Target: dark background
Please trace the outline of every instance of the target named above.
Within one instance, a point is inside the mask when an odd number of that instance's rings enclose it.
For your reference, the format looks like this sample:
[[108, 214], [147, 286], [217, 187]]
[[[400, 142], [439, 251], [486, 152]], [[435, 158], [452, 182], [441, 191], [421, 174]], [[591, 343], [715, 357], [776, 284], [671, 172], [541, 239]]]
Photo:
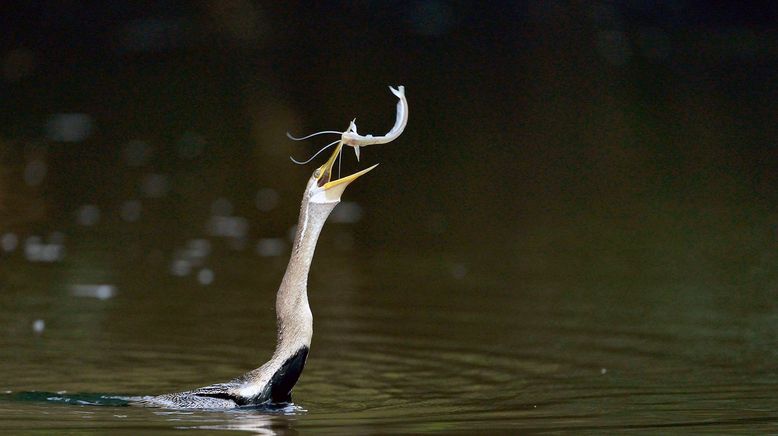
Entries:
[[[358, 247], [406, 251], [421, 245], [475, 263], [481, 251], [502, 253], [507, 263], [496, 275], [519, 271], [526, 274], [704, 275], [736, 281], [774, 265], [778, 230], [778, 79], [778, 6], [771, 2], [645, 1], [446, 2], [433, 1], [329, 3], [223, 1], [93, 2], [59, 1], [3, 2], [0, 26], [0, 157], [0, 225], [21, 234], [50, 231], [54, 223], [70, 222], [80, 204], [97, 204], [108, 218], [124, 198], [134, 197], [144, 171], [169, 176], [170, 194], [147, 207], [151, 222], [138, 231], [162, 245], [198, 228], [216, 198], [227, 196], [251, 224], [253, 233], [281, 234], [295, 220], [302, 183], [315, 166], [293, 167], [286, 156], [305, 157], [327, 142], [324, 137], [295, 144], [284, 136], [345, 127], [356, 116], [361, 133], [383, 134], [393, 123], [395, 101], [386, 86], [404, 84], [410, 105], [410, 124], [398, 142], [364, 149], [362, 166], [381, 161], [380, 168], [345, 194], [364, 205], [366, 217], [356, 228]], [[64, 139], [57, 132], [56, 114], [86, 114], [88, 134]], [[260, 217], [253, 208], [254, 194], [263, 185], [279, 191], [282, 200], [275, 213]], [[148, 158], [134, 168], [125, 164], [126, 144], [134, 139], [149, 144]], [[48, 169], [42, 182], [29, 186], [21, 181], [26, 162], [42, 159]], [[355, 166], [349, 152], [343, 156], [348, 168]]]

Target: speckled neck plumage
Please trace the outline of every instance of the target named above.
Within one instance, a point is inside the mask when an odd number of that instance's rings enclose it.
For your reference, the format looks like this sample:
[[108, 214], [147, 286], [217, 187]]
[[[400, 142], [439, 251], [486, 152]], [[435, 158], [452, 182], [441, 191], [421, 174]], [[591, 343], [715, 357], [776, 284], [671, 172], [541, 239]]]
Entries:
[[[307, 282], [310, 267], [319, 235], [326, 220], [336, 203], [323, 204], [303, 202], [290, 261], [278, 292], [276, 302], [276, 308], [279, 333], [277, 351], [287, 346], [294, 346], [295, 342], [302, 341], [309, 346], [312, 332], [312, 319], [307, 296]], [[306, 331], [291, 330], [291, 326], [307, 327]]]
[[[242, 376], [243, 385], [239, 391], [246, 396], [253, 396], [262, 391], [285, 364], [290, 365], [294, 356], [303, 361], [297, 364], [301, 373], [310, 345], [313, 332], [313, 320], [307, 296], [307, 284], [310, 267], [319, 235], [328, 216], [338, 202], [323, 204], [310, 202], [304, 195], [290, 260], [278, 291], [276, 301], [277, 327], [278, 331], [276, 348], [271, 359], [264, 365]], [[300, 374], [284, 373], [284, 383], [293, 386]]]
[[316, 183], [312, 180], [305, 191], [291, 257], [277, 294], [276, 305], [278, 334], [276, 348], [270, 360], [262, 366], [226, 383], [220, 383], [185, 392], [140, 398], [140, 403], [177, 408], [227, 408], [285, 403], [291, 401], [291, 391], [303, 370], [310, 346], [313, 331], [312, 316], [307, 297], [307, 285], [308, 275], [319, 235], [327, 218], [338, 202], [318, 203], [309, 201], [311, 188]]
[[328, 216], [337, 203], [320, 204], [304, 201], [301, 208], [301, 212], [290, 261], [277, 294], [276, 307], [278, 334], [276, 349], [273, 358], [283, 358], [293, 355], [301, 346], [310, 347], [312, 332], [312, 316], [308, 301], [307, 290], [307, 282], [310, 267], [319, 235]]

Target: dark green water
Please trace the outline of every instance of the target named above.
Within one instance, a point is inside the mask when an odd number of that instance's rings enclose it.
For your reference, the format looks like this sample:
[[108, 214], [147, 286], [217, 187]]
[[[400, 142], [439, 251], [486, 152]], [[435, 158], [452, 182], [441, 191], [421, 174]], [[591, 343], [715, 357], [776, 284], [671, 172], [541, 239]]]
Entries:
[[[388, 2], [380, 21], [371, 6], [332, 11], [328, 4], [268, 7], [268, 27], [249, 39], [230, 42], [255, 2], [236, 2], [230, 15], [212, 2], [165, 2], [148, 21], [123, 16], [110, 2], [103, 11], [30, 1], [29, 19], [6, 19], [30, 27], [18, 42], [11, 26], [3, 49], [0, 122], [0, 433], [66, 434], [218, 432], [243, 431], [259, 434], [582, 433], [778, 433], [778, 101], [774, 32], [715, 23], [731, 15], [701, 3], [688, 11], [627, 2], [624, 21], [610, 8], [620, 2], [538, 2], [509, 9], [499, 4], [452, 7], [450, 34], [421, 34], [405, 28], [435, 21], [413, 21]], [[385, 86], [405, 84], [411, 112], [407, 130], [397, 142], [362, 150], [361, 169], [379, 161], [382, 165], [350, 186], [321, 235], [308, 284], [315, 326], [312, 348], [289, 410], [179, 411], [129, 406], [118, 398], [174, 392], [228, 380], [264, 363], [273, 350], [275, 334], [274, 297], [288, 258], [290, 228], [297, 220], [301, 192], [314, 166], [293, 167], [287, 156], [304, 159], [327, 140], [293, 143], [284, 136], [344, 127], [357, 115], [361, 133], [383, 134], [393, 123], [395, 100]], [[404, 8], [425, 4], [444, 9], [449, 2], [401, 2]], [[347, 149], [343, 174], [357, 166]]]
[[[235, 239], [209, 235], [206, 224], [210, 204], [180, 223], [168, 219], [165, 208], [152, 209], [133, 222], [123, 222], [115, 207], [103, 207], [99, 223], [87, 226], [55, 220], [9, 225], [21, 239], [17, 247], [4, 253], [0, 273], [1, 427], [5, 430], [82, 433], [105, 432], [247, 431], [262, 434], [309, 432], [318, 434], [528, 431], [550, 432], [609, 431], [778, 432], [778, 372], [778, 308], [776, 302], [775, 254], [763, 240], [743, 236], [737, 249], [753, 255], [730, 262], [727, 255], [696, 258], [698, 239], [621, 242], [574, 251], [571, 247], [583, 244], [570, 222], [510, 228], [518, 233], [486, 246], [478, 236], [470, 243], [433, 229], [430, 236], [371, 236], [378, 225], [359, 231], [371, 218], [392, 228], [366, 190], [380, 188], [375, 181], [349, 191], [364, 205], [362, 223], [329, 222], [320, 241], [309, 285], [316, 330], [306, 369], [293, 394], [297, 408], [284, 411], [176, 411], [128, 406], [100, 395], [146, 395], [186, 389], [229, 379], [264, 362], [271, 352], [274, 339], [273, 297], [285, 265], [288, 246], [284, 230], [264, 236], [280, 237], [280, 252], [273, 256], [259, 256], [255, 234]], [[30, 260], [32, 233], [65, 246], [62, 257], [51, 262]], [[672, 229], [648, 223], [638, 231], [666, 233]], [[595, 217], [585, 221], [591, 233], [607, 235], [606, 229], [592, 229]], [[283, 202], [290, 210], [276, 210], [281, 216], [297, 213], [291, 201]], [[174, 267], [183, 258], [192, 269], [185, 273]], [[252, 231], [264, 222], [262, 217], [250, 220]], [[705, 250], [723, 249], [734, 237]]]

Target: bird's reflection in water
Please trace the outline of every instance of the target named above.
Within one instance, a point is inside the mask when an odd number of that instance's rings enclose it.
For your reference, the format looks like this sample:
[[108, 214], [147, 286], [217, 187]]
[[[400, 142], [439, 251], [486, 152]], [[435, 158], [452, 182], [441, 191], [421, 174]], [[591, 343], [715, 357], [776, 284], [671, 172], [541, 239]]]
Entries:
[[[186, 420], [187, 424], [176, 427], [182, 430], [199, 430], [238, 431], [258, 435], [297, 434], [297, 430], [294, 427], [297, 414], [307, 412], [301, 406], [290, 405], [271, 411], [264, 409], [255, 409], [249, 408], [213, 411], [213, 413], [204, 413], [200, 411], [186, 411], [182, 410], [170, 411], [156, 411], [156, 415], [167, 416], [169, 421]], [[224, 420], [215, 421], [213, 416], [218, 416]], [[202, 420], [202, 424], [195, 423]]]

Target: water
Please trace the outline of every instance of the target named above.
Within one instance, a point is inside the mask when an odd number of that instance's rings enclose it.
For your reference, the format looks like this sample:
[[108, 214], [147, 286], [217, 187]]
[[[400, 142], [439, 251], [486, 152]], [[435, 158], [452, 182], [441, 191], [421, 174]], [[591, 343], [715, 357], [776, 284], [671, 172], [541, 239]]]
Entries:
[[[767, 201], [728, 179], [666, 192], [649, 183], [641, 196], [631, 194], [641, 184], [604, 171], [601, 175], [624, 183], [608, 186], [599, 179], [566, 185], [564, 165], [539, 173], [528, 167], [505, 169], [506, 174], [523, 174], [517, 183], [494, 183], [484, 190], [489, 164], [465, 174], [438, 170], [429, 175], [421, 164], [381, 155], [386, 171], [360, 180], [344, 194], [348, 204], [324, 228], [308, 283], [315, 331], [307, 366], [292, 395], [296, 406], [283, 410], [175, 411], [126, 405], [121, 398], [181, 391], [230, 379], [266, 362], [275, 341], [274, 297], [287, 260], [302, 187], [310, 168], [287, 168], [255, 175], [242, 169], [265, 163], [224, 156], [209, 161], [157, 164], [167, 187], [144, 197], [146, 172], [104, 156], [94, 161], [48, 157], [47, 176], [31, 188], [23, 176], [24, 149], [9, 147], [0, 172], [6, 212], [0, 216], [0, 429], [17, 432], [175, 432], [189, 430], [333, 434], [356, 433], [591, 432], [608, 431], [758, 433], [778, 432], [778, 320], [775, 216]], [[656, 167], [661, 184], [683, 184]]]
[[[260, 434], [587, 433], [778, 433], [778, 145], [774, 36], [765, 30], [771, 14], [723, 10], [689, 2], [658, 9], [625, 2], [531, 2], [514, 7], [470, 7], [442, 2], [404, 2], [377, 18], [375, 8], [351, 7], [333, 14], [329, 4], [260, 8], [253, 2], [235, 2], [231, 8], [165, 2], [161, 8], [71, 8], [71, 2], [35, 2], [21, 17], [9, 16], [7, 43], [2, 50], [0, 148], [0, 432], [58, 434], [222, 432], [241, 431]], [[309, 280], [315, 334], [306, 367], [292, 395], [296, 406], [284, 410], [178, 411], [128, 405], [122, 398], [180, 391], [229, 380], [267, 361], [275, 341], [274, 295], [286, 265], [303, 186], [314, 168], [293, 166], [287, 157], [308, 158], [327, 139], [293, 142], [284, 135], [345, 128], [356, 115], [362, 133], [384, 134], [393, 122], [396, 101], [384, 86], [405, 84], [411, 110], [408, 127], [396, 143], [362, 149], [359, 166], [347, 149], [343, 174], [381, 162], [381, 166], [350, 186], [322, 233]]]
[[[268, 261], [251, 250], [235, 253], [215, 242], [213, 256], [224, 256], [212, 284], [204, 286], [194, 276], [181, 279], [163, 268], [132, 266], [113, 275], [114, 294], [109, 298], [89, 298], [66, 284], [77, 276], [111, 272], [80, 269], [78, 259], [51, 264], [31, 263], [19, 255], [4, 257], [2, 310], [3, 392], [0, 401], [1, 428], [14, 431], [119, 431], [238, 430], [269, 434], [311, 430], [317, 433], [368, 432], [461, 432], [509, 430], [541, 431], [665, 431], [771, 432], [778, 430], [778, 401], [774, 394], [778, 379], [775, 370], [778, 314], [774, 302], [760, 299], [760, 293], [718, 283], [687, 283], [659, 278], [638, 283], [614, 275], [585, 280], [578, 275], [553, 279], [522, 276], [503, 259], [485, 254], [453, 265], [442, 252], [371, 251], [369, 256], [331, 252], [339, 226], [325, 230], [311, 276], [310, 295], [315, 318], [315, 336], [306, 369], [293, 394], [296, 407], [281, 411], [173, 411], [132, 406], [100, 395], [145, 395], [188, 389], [233, 377], [264, 362], [272, 350], [274, 335], [273, 294], [286, 260]], [[37, 318], [46, 322], [41, 332], [32, 327]], [[92, 251], [111, 250], [98, 244]]]
[[[561, 432], [646, 431], [778, 432], [778, 372], [778, 314], [775, 240], [769, 218], [754, 200], [719, 201], [702, 217], [697, 207], [685, 207], [671, 196], [620, 202], [616, 207], [599, 198], [588, 207], [555, 194], [539, 210], [532, 200], [510, 202], [516, 194], [506, 186], [475, 198], [460, 215], [447, 213], [457, 203], [442, 190], [443, 203], [418, 207], [419, 194], [403, 187], [415, 183], [414, 177], [365, 179], [344, 195], [351, 203], [326, 225], [314, 261], [309, 286], [315, 333], [307, 366], [293, 394], [295, 406], [284, 410], [176, 411], [128, 405], [122, 398], [180, 391], [230, 379], [264, 363], [271, 354], [275, 338], [274, 295], [288, 259], [290, 224], [295, 222], [299, 192], [278, 197], [272, 212], [256, 207], [256, 188], [269, 182], [238, 176], [227, 198], [207, 168], [181, 164], [170, 169], [171, 193], [137, 200], [129, 185], [141, 190], [145, 175], [118, 167], [101, 188], [114, 195], [90, 200], [88, 163], [49, 165], [50, 171], [66, 171], [71, 189], [10, 197], [13, 210], [28, 211], [43, 203], [44, 215], [3, 216], [0, 280], [0, 374], [0, 428], [12, 431], [78, 432], [219, 430], [277, 434], [311, 431], [320, 434], [354, 432], [399, 433], [513, 431]], [[8, 193], [23, 190], [24, 178], [8, 178]], [[126, 201], [135, 201], [133, 220], [126, 220]], [[381, 189], [389, 179], [402, 196]], [[520, 213], [506, 212], [506, 204], [521, 205]], [[305, 181], [307, 168], [288, 178]], [[460, 180], [464, 186], [474, 183], [479, 174]], [[84, 210], [95, 213], [85, 226]]]

